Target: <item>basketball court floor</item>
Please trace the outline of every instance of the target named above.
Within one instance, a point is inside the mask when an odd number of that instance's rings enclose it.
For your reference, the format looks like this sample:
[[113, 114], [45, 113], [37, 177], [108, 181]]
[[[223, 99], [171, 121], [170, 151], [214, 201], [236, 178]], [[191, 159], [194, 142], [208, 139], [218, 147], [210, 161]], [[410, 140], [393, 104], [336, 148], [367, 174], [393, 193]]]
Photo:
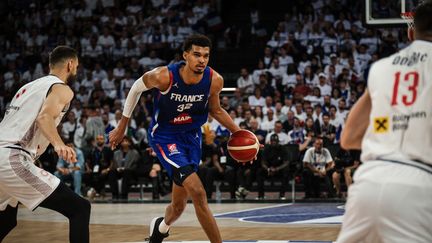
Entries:
[[[286, 203], [282, 204], [270, 203], [211, 203], [210, 207], [215, 216], [225, 242], [270, 242], [274, 243], [285, 242], [331, 242], [335, 240], [340, 229], [340, 224], [344, 210], [343, 203]], [[167, 203], [93, 203], [90, 228], [91, 242], [144, 242], [148, 234], [148, 226], [153, 217], [162, 216]], [[4, 243], [27, 242], [68, 242], [68, 224], [66, 218], [55, 212], [41, 208], [32, 213], [22, 206], [18, 213], [18, 226], [5, 238]], [[190, 202], [184, 213], [171, 229], [167, 242], [195, 243], [208, 241], [196, 218], [193, 206]]]

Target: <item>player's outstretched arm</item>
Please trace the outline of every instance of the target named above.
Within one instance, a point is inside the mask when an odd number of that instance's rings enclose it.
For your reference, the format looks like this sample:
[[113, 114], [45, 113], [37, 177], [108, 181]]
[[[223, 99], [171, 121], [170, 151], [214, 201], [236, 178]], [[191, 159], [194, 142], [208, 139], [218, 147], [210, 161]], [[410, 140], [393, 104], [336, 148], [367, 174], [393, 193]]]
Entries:
[[352, 108], [349, 114], [346, 122], [345, 127], [342, 132], [341, 139], [341, 145], [345, 150], [354, 149], [361, 149], [361, 145], [363, 137], [369, 124], [369, 118], [371, 110], [371, 99], [369, 94], [367, 90], [365, 92], [355, 104]]
[[214, 72], [213, 76], [210, 90], [209, 103], [209, 111], [210, 115], [214, 118], [221, 124], [225, 127], [232, 133], [236, 132], [237, 131], [241, 129], [234, 123], [234, 122], [229, 115], [220, 105], [220, 101], [219, 96], [224, 84], [224, 82], [222, 76], [216, 72]]
[[141, 77], [135, 81], [128, 94], [125, 103], [122, 117], [118, 125], [114, 130], [109, 133], [109, 141], [112, 149], [114, 149], [122, 140], [130, 118], [140, 98], [142, 93], [153, 88], [156, 88], [160, 90], [164, 91], [168, 88], [169, 84], [169, 73], [167, 67], [163, 66], [164, 67], [159, 67], [147, 72]]
[[59, 116], [64, 108], [70, 103], [74, 95], [72, 90], [66, 85], [62, 84], [54, 84], [43, 105], [40, 111], [36, 120], [38, 126], [41, 130], [43, 134], [53, 146], [58, 155], [66, 161], [71, 162], [77, 162], [76, 154], [74, 149], [65, 145], [60, 136], [57, 130], [56, 126], [55, 121]]

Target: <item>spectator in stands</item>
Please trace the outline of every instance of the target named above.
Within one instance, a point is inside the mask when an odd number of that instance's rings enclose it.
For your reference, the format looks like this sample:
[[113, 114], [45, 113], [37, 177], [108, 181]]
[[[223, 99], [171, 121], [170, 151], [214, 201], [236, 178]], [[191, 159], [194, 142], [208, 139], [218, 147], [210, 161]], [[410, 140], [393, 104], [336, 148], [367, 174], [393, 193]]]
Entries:
[[57, 170], [54, 174], [62, 181], [67, 181], [71, 180], [73, 182], [74, 192], [78, 195], [82, 196], [81, 189], [83, 174], [85, 171], [85, 164], [83, 152], [79, 149], [75, 147], [72, 141], [66, 141], [66, 145], [74, 149], [76, 153], [76, 158], [77, 158], [76, 162], [70, 163], [61, 158], [59, 158], [56, 166]]
[[105, 195], [105, 184], [108, 180], [108, 174], [111, 169], [113, 162], [113, 153], [111, 149], [105, 145], [105, 139], [103, 135], [96, 135], [96, 144], [94, 148], [89, 152], [89, 155], [86, 160], [86, 170], [90, 172], [90, 186], [95, 189], [96, 193], [99, 194]]
[[105, 127], [98, 108], [97, 107], [93, 105], [89, 105], [86, 109], [86, 113], [88, 116], [85, 127], [85, 133], [83, 137], [86, 140], [90, 138], [95, 138], [101, 135], [103, 138], [105, 134]]
[[202, 174], [202, 178], [204, 178], [204, 186], [207, 194], [207, 198], [211, 200], [214, 189], [214, 183], [216, 180], [221, 181], [226, 181], [229, 186], [230, 198], [235, 200], [235, 193], [237, 188], [236, 181], [236, 162], [228, 155], [227, 146], [227, 141], [228, 137], [220, 137], [216, 137], [215, 145], [212, 145], [211, 158], [211, 163], [207, 166], [200, 168], [200, 173]]
[[251, 118], [249, 122], [250, 127], [250, 131], [254, 133], [257, 137], [261, 144], [265, 143], [265, 139], [267, 134], [267, 132], [259, 128], [259, 124], [257, 120], [255, 118]]
[[274, 111], [271, 109], [270, 108], [267, 112], [267, 114], [264, 118], [260, 125], [261, 129], [267, 132], [271, 132], [273, 131], [275, 126], [275, 122], [277, 121], [274, 115]]
[[327, 174], [334, 166], [334, 162], [330, 153], [328, 149], [323, 148], [323, 142], [322, 138], [317, 138], [314, 143], [314, 147], [307, 149], [305, 155], [303, 159], [304, 168], [304, 172], [305, 192], [306, 190], [305, 198], [312, 198], [310, 197], [319, 198], [320, 196], [320, 191], [321, 181], [325, 181], [324, 182], [327, 188], [327, 197], [333, 197], [333, 192], [332, 187], [329, 176]]
[[120, 194], [119, 193], [118, 179], [124, 178], [124, 173], [131, 173], [131, 171], [135, 170], [140, 159], [140, 156], [137, 150], [132, 147], [132, 142], [129, 137], [125, 136], [122, 141], [120, 145], [120, 149], [116, 150], [113, 155], [113, 162], [108, 173], [108, 177], [113, 199], [127, 199], [130, 186], [126, 180], [122, 180]]
[[237, 80], [237, 88], [240, 89], [241, 93], [248, 94], [252, 94], [252, 93], [254, 90], [255, 86], [251, 75], [249, 75], [247, 68], [242, 68], [240, 71], [240, 76]]
[[306, 132], [303, 128], [301, 124], [301, 121], [295, 116], [292, 130], [289, 131], [287, 135], [288, 135], [288, 144], [302, 144], [304, 141], [304, 137], [305, 139]]
[[335, 157], [335, 165], [334, 169], [332, 173], [332, 180], [335, 188], [336, 196], [338, 197], [342, 197], [341, 191], [340, 184], [341, 175], [345, 176], [344, 177], [347, 188], [352, 184], [352, 176], [353, 174], [360, 164], [360, 151], [353, 151], [355, 150], [348, 151], [340, 148]]
[[274, 130], [266, 135], [265, 139], [265, 143], [268, 144], [272, 143], [271, 142], [271, 136], [275, 134], [278, 135], [278, 144], [283, 145], [284, 145], [288, 144], [289, 140], [289, 136], [283, 131], [283, 126], [281, 121], [276, 121], [274, 124]]
[[123, 181], [129, 185], [130, 185], [135, 181], [142, 177], [151, 179], [152, 189], [152, 199], [160, 199], [160, 196], [165, 196], [168, 190], [165, 188], [162, 168], [160, 163], [157, 157], [155, 152], [150, 148], [146, 148], [143, 153], [143, 155], [139, 161], [135, 170], [128, 170], [124, 172]]
[[346, 100], [342, 98], [338, 102], [338, 109], [336, 115], [338, 117], [343, 120], [347, 117], [348, 111], [346, 107]]
[[148, 57], [145, 56], [138, 60], [138, 62], [144, 69], [149, 70], [150, 70], [165, 63], [166, 62], [157, 57], [157, 53], [155, 50], [151, 50]]
[[234, 109], [240, 105], [243, 99], [243, 95], [242, 91], [238, 88], [236, 88], [232, 97], [230, 97], [229, 104], [230, 104], [230, 108]]
[[332, 89], [330, 85], [329, 85], [327, 81], [327, 77], [325, 73], [321, 72], [318, 77], [319, 77], [319, 82], [317, 86], [320, 90], [322, 96], [329, 95], [330, 97]]
[[76, 127], [73, 139], [74, 143], [74, 146], [77, 148], [82, 149], [84, 144], [86, 144], [84, 140], [85, 127], [87, 119], [87, 117], [86, 115], [82, 115], [79, 120], [79, 122]]
[[264, 179], [274, 179], [276, 178], [281, 180], [281, 184], [280, 188], [279, 197], [281, 200], [285, 200], [285, 193], [289, 186], [289, 167], [288, 154], [286, 148], [279, 143], [279, 138], [277, 134], [272, 134], [270, 137], [270, 144], [266, 144], [264, 148], [263, 155], [261, 163], [261, 167], [258, 167], [257, 172], [258, 194], [258, 199], [264, 199]]
[[258, 106], [264, 107], [265, 105], [265, 98], [261, 96], [261, 89], [257, 87], [256, 89], [255, 87], [254, 95], [250, 95], [248, 98], [248, 101], [249, 105], [253, 107]]
[[328, 113], [326, 113], [322, 115], [323, 124], [320, 127], [320, 131], [319, 136], [323, 138], [324, 147], [334, 143], [336, 134], [336, 127], [331, 124], [330, 121], [330, 117]]
[[67, 116], [67, 121], [62, 124], [62, 131], [61, 135], [64, 139], [69, 140], [73, 140], [75, 131], [76, 131], [78, 125], [76, 120], [75, 113], [71, 111], [70, 111]]

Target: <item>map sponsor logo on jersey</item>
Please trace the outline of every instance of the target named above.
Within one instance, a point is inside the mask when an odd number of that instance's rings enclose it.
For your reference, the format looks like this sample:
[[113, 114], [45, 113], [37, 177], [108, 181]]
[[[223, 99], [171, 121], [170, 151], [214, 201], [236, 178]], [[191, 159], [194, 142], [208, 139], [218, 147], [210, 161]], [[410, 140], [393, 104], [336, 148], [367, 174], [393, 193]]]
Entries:
[[181, 114], [173, 119], [170, 123], [177, 125], [185, 124], [189, 124], [193, 122], [193, 120], [191, 116], [187, 113], [181, 113]]
[[175, 154], [179, 154], [180, 153], [177, 148], [176, 144], [167, 144], [167, 147], [169, 152], [169, 156], [171, 156]]
[[374, 120], [374, 133], [384, 133], [388, 132], [389, 128], [389, 117], [375, 117]]

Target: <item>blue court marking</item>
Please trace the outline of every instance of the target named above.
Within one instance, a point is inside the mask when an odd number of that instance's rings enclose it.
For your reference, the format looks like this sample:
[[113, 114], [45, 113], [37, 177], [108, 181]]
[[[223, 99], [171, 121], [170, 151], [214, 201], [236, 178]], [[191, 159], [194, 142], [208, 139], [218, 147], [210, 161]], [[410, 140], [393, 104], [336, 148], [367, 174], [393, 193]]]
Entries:
[[236, 218], [242, 221], [253, 223], [284, 224], [289, 224], [307, 220], [307, 223], [324, 224], [340, 224], [340, 218], [344, 213], [345, 210], [339, 204], [329, 203], [307, 203], [305, 204], [291, 204], [277, 205], [268, 207], [252, 209], [234, 212], [230, 212], [216, 215], [214, 216], [218, 218]]

